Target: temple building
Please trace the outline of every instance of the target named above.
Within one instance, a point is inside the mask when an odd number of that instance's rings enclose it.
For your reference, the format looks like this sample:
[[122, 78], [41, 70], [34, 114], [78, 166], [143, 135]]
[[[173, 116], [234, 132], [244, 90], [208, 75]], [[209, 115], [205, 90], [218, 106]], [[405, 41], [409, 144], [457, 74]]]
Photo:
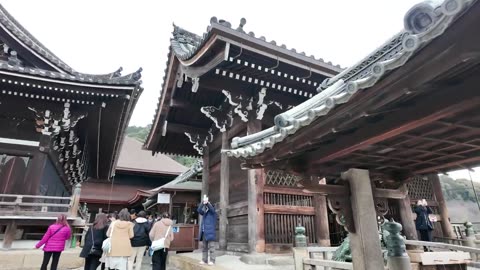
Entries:
[[188, 168], [165, 155], [159, 154], [152, 156], [149, 151], [142, 150], [142, 143], [134, 138], [125, 137], [123, 143], [116, 169], [115, 177], [110, 182], [103, 179], [99, 179], [91, 178], [82, 185], [82, 193], [80, 198], [80, 202], [87, 205], [89, 211], [93, 213], [119, 211], [123, 208], [135, 209], [138, 211], [143, 210], [142, 204], [147, 196], [151, 196], [147, 191], [165, 185], [187, 170]]
[[[276, 189], [279, 185], [294, 182], [297, 177], [278, 170], [248, 171], [241, 169], [240, 160], [221, 155], [221, 149], [227, 149], [232, 138], [258, 132], [274, 125], [274, 116], [308, 100], [316, 94], [321, 82], [338, 74], [343, 69], [330, 63], [271, 41], [244, 30], [246, 22], [243, 18], [238, 27], [233, 27], [229, 22], [213, 17], [204, 35], [200, 36], [174, 25], [161, 94], [151, 130], [144, 145], [145, 149], [160, 153], [199, 157], [203, 159], [202, 182], [202, 194], [208, 194], [220, 215], [218, 237], [220, 249], [247, 252], [252, 251], [281, 250], [292, 245], [291, 233], [298, 219], [308, 225], [309, 241], [313, 244], [320, 242], [315, 233], [315, 211], [311, 200], [305, 195], [284, 194]], [[264, 236], [249, 243], [249, 235], [258, 230]], [[263, 203], [264, 197], [270, 201], [269, 207], [256, 207], [256, 202]], [[290, 207], [276, 206], [276, 201], [288, 202]], [[270, 217], [272, 221], [264, 224], [263, 215]], [[297, 206], [303, 206], [302, 211], [297, 211]]]
[[89, 178], [102, 179], [108, 182], [114, 175], [125, 130], [142, 90], [140, 78], [141, 69], [131, 74], [121, 75], [122, 68], [109, 74], [95, 75], [77, 72], [52, 53], [15, 20], [4, 8], [0, 6], [0, 123], [0, 224], [0, 233], [5, 233], [3, 247], [9, 248], [18, 231], [28, 231], [33, 226], [44, 226], [53, 222], [59, 213], [66, 213], [72, 223], [82, 224], [86, 217], [80, 213], [78, 203], [81, 183]]
[[[440, 184], [438, 174], [459, 169], [470, 169], [480, 165], [479, 123], [480, 117], [480, 96], [477, 91], [480, 78], [480, 37], [477, 33], [480, 22], [480, 2], [464, 0], [446, 0], [442, 2], [427, 2], [416, 5], [404, 17], [404, 29], [356, 64], [322, 83], [317, 94], [310, 99], [274, 117], [275, 126], [258, 132], [233, 138], [230, 149], [223, 147], [222, 153], [235, 158], [252, 174], [261, 175], [270, 170], [282, 170], [299, 176], [298, 187], [285, 189], [284, 194], [310, 194], [323, 208], [327, 203], [337, 215], [337, 220], [349, 231], [355, 269], [384, 269], [384, 264], [379, 241], [372, 241], [378, 230], [378, 223], [388, 216], [402, 222], [405, 238], [415, 240], [417, 236], [411, 206], [419, 199], [426, 199], [438, 217], [435, 236], [454, 238]], [[266, 213], [269, 196], [264, 197], [252, 202]], [[318, 232], [326, 237], [324, 224]], [[265, 225], [270, 217], [264, 215]], [[257, 237], [263, 235], [258, 230]]]

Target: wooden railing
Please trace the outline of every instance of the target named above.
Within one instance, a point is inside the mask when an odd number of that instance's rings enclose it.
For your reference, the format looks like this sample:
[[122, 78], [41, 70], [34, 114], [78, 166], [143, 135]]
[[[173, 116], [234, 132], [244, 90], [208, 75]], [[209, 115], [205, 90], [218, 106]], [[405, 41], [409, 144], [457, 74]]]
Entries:
[[71, 207], [72, 200], [71, 197], [38, 196], [34, 195], [1, 194], [0, 195], [0, 215], [36, 216], [55, 216], [59, 214], [69, 214]]
[[324, 270], [341, 269], [354, 269], [352, 263], [348, 262], [343, 262], [331, 260], [334, 253], [338, 247], [309, 247], [307, 248], [293, 248], [295, 269], [297, 270], [304, 269], [320, 269]]
[[455, 251], [460, 251], [470, 253], [473, 261], [480, 261], [480, 248], [471, 247], [467, 246], [460, 245], [456, 245], [444, 243], [434, 242], [419, 241], [413, 240], [405, 240], [405, 244], [407, 245], [420, 246], [431, 248], [441, 249]]

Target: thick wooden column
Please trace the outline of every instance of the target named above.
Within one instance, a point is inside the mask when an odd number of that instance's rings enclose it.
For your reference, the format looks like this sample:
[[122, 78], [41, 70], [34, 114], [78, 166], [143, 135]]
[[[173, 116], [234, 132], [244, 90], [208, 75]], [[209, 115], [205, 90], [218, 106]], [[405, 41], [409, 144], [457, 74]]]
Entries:
[[4, 249], [8, 249], [11, 248], [13, 241], [14, 241], [17, 228], [16, 222], [15, 221], [11, 221], [6, 227], [6, 229], [3, 242], [3, 247]]
[[201, 195], [202, 197], [205, 193], [206, 194], [208, 195], [209, 189], [209, 171], [210, 167], [209, 152], [209, 147], [207, 146], [205, 146], [203, 150], [203, 155], [202, 159], [203, 159], [202, 179], [202, 190]]
[[313, 197], [313, 204], [315, 212], [315, 226], [317, 242], [319, 246], [330, 246], [330, 235], [329, 230], [328, 213], [326, 197], [316, 193]]
[[[261, 252], [265, 252], [265, 240], [264, 217], [264, 208], [263, 193], [265, 181], [264, 169], [252, 169], [248, 171], [248, 233], [249, 239], [248, 241], [250, 253]], [[250, 120], [247, 124], [247, 134], [252, 134], [261, 131], [262, 124], [260, 120]]]
[[349, 234], [353, 261], [356, 270], [363, 270], [384, 269], [384, 263], [379, 238], [379, 234], [377, 226], [377, 215], [375, 210], [375, 206], [373, 198], [372, 185], [369, 176], [368, 170], [356, 169], [350, 169], [342, 175], [342, 178], [348, 180], [351, 192], [351, 203], [355, 232]]
[[[229, 160], [228, 156], [224, 153], [221, 154], [220, 182], [220, 207], [219, 230], [219, 246], [220, 250], [227, 250], [227, 238], [226, 240], [227, 232], [227, 223], [228, 225], [227, 209], [229, 202]], [[222, 149], [229, 149], [228, 132], [226, 131], [222, 133]]]
[[404, 235], [406, 236], [407, 240], [418, 240], [418, 237], [414, 221], [413, 216], [410, 199], [408, 195], [403, 199], [398, 200], [399, 212]]
[[40, 184], [43, 174], [44, 169], [48, 158], [47, 153], [39, 151], [34, 154], [28, 165], [26, 173], [26, 181], [25, 192], [22, 194], [33, 195], [38, 195], [40, 191]]
[[453, 229], [449, 220], [449, 216], [448, 211], [445, 200], [443, 195], [439, 177], [437, 174], [431, 174], [427, 176], [430, 182], [431, 180], [434, 195], [438, 204], [439, 213], [441, 217], [440, 221], [443, 233], [443, 236], [447, 238], [455, 238], [455, 233], [454, 235]]

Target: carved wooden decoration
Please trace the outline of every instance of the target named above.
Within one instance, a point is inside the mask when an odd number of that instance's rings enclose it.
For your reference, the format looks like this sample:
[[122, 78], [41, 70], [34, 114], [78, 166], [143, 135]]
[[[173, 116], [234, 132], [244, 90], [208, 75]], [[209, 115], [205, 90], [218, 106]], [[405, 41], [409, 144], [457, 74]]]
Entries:
[[66, 102], [62, 112], [54, 112], [50, 110], [46, 110], [42, 111], [32, 107], [27, 108], [35, 114], [35, 123], [37, 132], [41, 133], [49, 137], [51, 141], [51, 150], [55, 153], [58, 158], [58, 166], [62, 167], [67, 180], [73, 185], [85, 181], [84, 172], [84, 162], [82, 152], [79, 148], [79, 139], [76, 135], [75, 128], [78, 122], [86, 116], [84, 115], [80, 115], [72, 116], [70, 109], [70, 103]]
[[[201, 107], [201, 112], [214, 122], [215, 126], [222, 132], [226, 132], [227, 128], [231, 127], [233, 123], [233, 119], [232, 110], [228, 108], [222, 107], [218, 108], [213, 106], [204, 106], [206, 107]], [[223, 110], [227, 110], [226, 112]]]
[[346, 230], [351, 233], [355, 233], [355, 228], [354, 224], [352, 211], [350, 199], [348, 196], [333, 196], [329, 195], [327, 198], [328, 204], [329, 207], [336, 216], [337, 223], [345, 227]]
[[193, 142], [193, 148], [201, 155], [203, 155], [203, 151], [207, 144], [212, 142], [213, 140], [213, 134], [211, 128], [206, 136], [204, 135], [194, 134], [187, 132], [184, 133], [189, 139], [192, 144]]
[[249, 116], [248, 118], [249, 112], [255, 110], [256, 114], [256, 119], [262, 120], [265, 112], [270, 105], [274, 105], [281, 109], [282, 109], [282, 105], [278, 102], [266, 99], [267, 92], [267, 88], [263, 87], [260, 91], [256, 97], [246, 97], [242, 95], [233, 96], [230, 92], [226, 90], [222, 90], [222, 92], [226, 97], [230, 105], [232, 105], [234, 108], [233, 112], [237, 114], [243, 122], [248, 122]]
[[388, 199], [386, 198], [380, 198], [376, 197], [375, 199], [374, 197], [375, 208], [377, 215], [379, 218], [380, 219], [379, 222], [383, 223], [385, 219], [384, 217], [388, 212], [389, 208], [388, 207]]

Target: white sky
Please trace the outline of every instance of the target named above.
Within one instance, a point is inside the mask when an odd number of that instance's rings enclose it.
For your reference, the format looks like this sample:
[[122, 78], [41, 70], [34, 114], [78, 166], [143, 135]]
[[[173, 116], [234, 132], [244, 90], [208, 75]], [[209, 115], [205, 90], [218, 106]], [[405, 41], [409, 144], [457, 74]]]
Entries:
[[[268, 0], [246, 0], [238, 2], [219, 0], [148, 1], [144, 0], [83, 0], [79, 1], [51, 0], [0, 0], [1, 4], [29, 31], [49, 49], [77, 71], [88, 73], [100, 74], [112, 72], [120, 66], [124, 67], [124, 73], [132, 72], [143, 66], [142, 80], [145, 89], [132, 117], [130, 125], [144, 126], [151, 123], [158, 99], [164, 72], [173, 23], [198, 34], [203, 34], [212, 16], [229, 21], [236, 29], [241, 17], [246, 18], [245, 32], [254, 31], [257, 37], [264, 35], [268, 41], [274, 40], [279, 44], [320, 57], [343, 67], [352, 65], [378, 47], [403, 27], [403, 18], [406, 12], [421, 0], [315, 0], [278, 1]], [[468, 178], [468, 174], [464, 171], [449, 173], [453, 178]], [[471, 174], [474, 180], [480, 181], [480, 168]]]
[[164, 72], [173, 23], [198, 34], [203, 34], [212, 16], [232, 22], [232, 27], [237, 27], [241, 18], [245, 16], [247, 23], [244, 28], [247, 32], [252, 31], [258, 36], [264, 35], [268, 40], [276, 40], [278, 44], [286, 44], [288, 48], [294, 48], [343, 66], [349, 66], [356, 62], [379, 46], [403, 27], [403, 17], [409, 8], [421, 0], [334, 0], [298, 0], [294, 1], [246, 0], [238, 2], [219, 0], [146, 1], [98, 0], [67, 1], [63, 0], [0, 0], [1, 4], [29, 31], [41, 42], [73, 68], [80, 72], [101, 74], [111, 72], [122, 66], [125, 72], [135, 71], [139, 67], [143, 67], [143, 85], [145, 89], [132, 117], [130, 124], [144, 126], [151, 123], [159, 95]]

